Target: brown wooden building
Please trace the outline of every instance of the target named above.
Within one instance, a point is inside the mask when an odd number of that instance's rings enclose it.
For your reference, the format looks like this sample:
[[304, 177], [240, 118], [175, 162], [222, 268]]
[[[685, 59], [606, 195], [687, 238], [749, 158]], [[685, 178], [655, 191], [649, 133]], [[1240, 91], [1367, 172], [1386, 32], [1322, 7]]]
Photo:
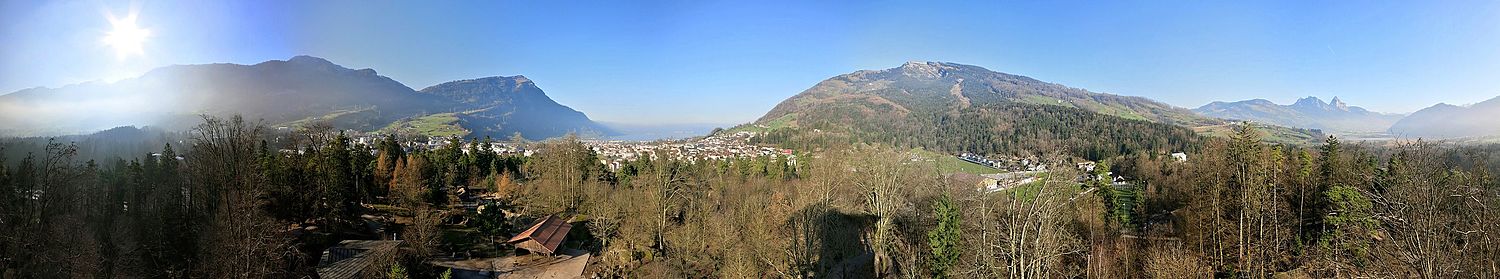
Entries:
[[395, 263], [398, 246], [402, 242], [399, 240], [345, 240], [326, 250], [321, 257], [319, 265], [316, 270], [320, 278], [330, 279], [382, 277], [388, 269], [391, 264]]
[[539, 254], [550, 255], [557, 253], [560, 246], [564, 241], [572, 226], [562, 219], [552, 215], [548, 215], [538, 221], [527, 230], [515, 236], [506, 242], [514, 245], [518, 248]]

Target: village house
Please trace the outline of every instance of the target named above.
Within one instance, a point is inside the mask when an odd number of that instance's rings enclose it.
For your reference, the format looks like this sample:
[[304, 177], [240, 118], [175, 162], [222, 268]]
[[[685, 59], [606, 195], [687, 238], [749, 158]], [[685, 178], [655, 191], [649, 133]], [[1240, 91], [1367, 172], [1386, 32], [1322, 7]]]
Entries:
[[1182, 152], [1178, 152], [1170, 154], [1171, 157], [1178, 162], [1186, 162], [1188, 159], [1187, 154], [1186, 154]]
[[1085, 162], [1077, 163], [1077, 168], [1082, 171], [1087, 172], [1092, 172], [1095, 168], [1097, 163], [1089, 161], [1091, 162]]

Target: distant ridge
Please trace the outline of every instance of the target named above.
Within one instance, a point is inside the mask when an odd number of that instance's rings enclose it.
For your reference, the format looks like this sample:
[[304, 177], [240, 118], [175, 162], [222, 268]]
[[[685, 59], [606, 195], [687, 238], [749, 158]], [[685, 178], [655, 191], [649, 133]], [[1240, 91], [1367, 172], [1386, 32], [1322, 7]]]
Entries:
[[1257, 99], [1233, 102], [1213, 102], [1192, 110], [1208, 117], [1253, 121], [1283, 126], [1314, 129], [1335, 132], [1359, 132], [1363, 133], [1384, 131], [1403, 116], [1398, 114], [1387, 114], [1369, 111], [1360, 107], [1347, 105], [1337, 97], [1326, 103], [1316, 97], [1305, 97], [1290, 105], [1279, 105], [1265, 99]]
[[1467, 106], [1458, 106], [1441, 103], [1415, 112], [1397, 122], [1388, 129], [1391, 134], [1401, 137], [1443, 138], [1500, 136], [1500, 125], [1495, 122], [1500, 119], [1500, 96]]
[[608, 135], [616, 133], [605, 126], [592, 121], [583, 113], [558, 103], [546, 96], [544, 92], [529, 79], [520, 75], [506, 77], [499, 76], [448, 82], [424, 88], [419, 92], [443, 97], [460, 104], [456, 111], [467, 111], [457, 116], [463, 125], [477, 136], [487, 136], [503, 138], [518, 132], [524, 135], [541, 135], [545, 137], [552, 137], [570, 133], [576, 133], [598, 135]]
[[[476, 80], [448, 83], [420, 92], [369, 69], [349, 69], [322, 58], [302, 55], [285, 60], [272, 60], [250, 65], [228, 64], [176, 65], [154, 69], [139, 77], [111, 83], [92, 82], [53, 88], [34, 88], [0, 96], [0, 136], [38, 136], [87, 133], [122, 126], [155, 126], [167, 129], [182, 129], [196, 122], [197, 114], [224, 115], [237, 114], [278, 127], [292, 127], [318, 122], [331, 123], [335, 128], [374, 131], [439, 114], [457, 117], [459, 121], [441, 124], [450, 126], [448, 135], [499, 136], [506, 137], [518, 132], [529, 138], [536, 139], [559, 136], [569, 132], [595, 133], [608, 131], [579, 112], [551, 100], [529, 80], [519, 76], [509, 79], [513, 88], [461, 86]], [[394, 131], [434, 135], [430, 129], [388, 129]]]

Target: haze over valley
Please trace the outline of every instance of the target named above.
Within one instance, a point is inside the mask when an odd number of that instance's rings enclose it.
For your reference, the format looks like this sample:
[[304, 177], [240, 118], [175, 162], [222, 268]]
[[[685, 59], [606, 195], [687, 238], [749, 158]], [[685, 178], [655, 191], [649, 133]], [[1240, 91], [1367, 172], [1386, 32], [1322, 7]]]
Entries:
[[[273, 60], [251, 65], [226, 64], [182, 65], [157, 68], [139, 77], [110, 82], [90, 82], [53, 88], [37, 87], [0, 96], [2, 134], [27, 137], [85, 134], [126, 125], [185, 131], [203, 115], [218, 116], [241, 115], [277, 128], [289, 129], [317, 123], [361, 132], [440, 136], [507, 138], [517, 133], [529, 139], [547, 139], [573, 133], [587, 138], [645, 140], [700, 136], [715, 128], [731, 128], [735, 124], [682, 124], [612, 123], [631, 132], [628, 136], [548, 97], [533, 81], [522, 75], [455, 80], [417, 90], [378, 74], [374, 69], [352, 70], [318, 57], [298, 56], [285, 60]], [[1463, 107], [1440, 103], [1408, 115], [1378, 112], [1347, 104], [1336, 97], [1326, 103], [1316, 97], [1305, 97], [1290, 105], [1280, 105], [1264, 99], [1212, 103], [1190, 110], [1139, 97], [1101, 93], [950, 62], [909, 62], [893, 69], [861, 70], [824, 81], [780, 103], [755, 122], [799, 123], [799, 115], [828, 113], [829, 106], [853, 105], [858, 114], [835, 117], [842, 120], [900, 117], [913, 113], [953, 112], [1000, 103], [1048, 105], [1076, 108], [1105, 115], [1196, 128], [1207, 135], [1219, 130], [1207, 128], [1235, 121], [1249, 121], [1303, 131], [1283, 131], [1302, 141], [1316, 139], [1315, 133], [1353, 135], [1361, 138], [1410, 139], [1487, 138], [1500, 136], [1500, 129], [1488, 124], [1496, 112], [1495, 99]]]
[[97, 82], [64, 86], [59, 88], [35, 88], [0, 96], [0, 107], [7, 108], [0, 118], [6, 128], [0, 131], [10, 136], [49, 136], [87, 133], [122, 126], [151, 126], [172, 130], [183, 130], [196, 124], [199, 114], [215, 116], [241, 115], [252, 120], [263, 120], [272, 127], [291, 128], [322, 122], [338, 129], [433, 135], [507, 138], [518, 132], [535, 140], [556, 137], [569, 133], [608, 135], [613, 132], [589, 119], [582, 113], [555, 102], [525, 76], [501, 76], [453, 81], [431, 86], [418, 91], [381, 75], [372, 69], [348, 69], [318, 57], [298, 56], [286, 60], [273, 60], [251, 65], [221, 64], [171, 66], [155, 69], [140, 77], [107, 83]]
[[1500, 278], [1500, 93], [1499, 4], [1430, 2], [910, 2], [382, 2], [176, 1], [118, 2], [0, 1], [0, 150], [0, 278], [1385, 278]]

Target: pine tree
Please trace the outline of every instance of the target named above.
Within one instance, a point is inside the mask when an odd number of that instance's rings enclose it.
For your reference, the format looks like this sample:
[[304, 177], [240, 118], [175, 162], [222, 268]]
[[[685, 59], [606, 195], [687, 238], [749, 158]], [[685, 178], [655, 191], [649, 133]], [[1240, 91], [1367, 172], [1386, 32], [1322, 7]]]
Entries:
[[352, 217], [357, 206], [354, 197], [358, 195], [358, 190], [355, 186], [349, 151], [348, 138], [341, 133], [324, 145], [318, 153], [318, 169], [319, 201], [317, 209], [318, 216], [332, 220], [343, 220], [348, 217]]
[[953, 269], [957, 264], [961, 254], [960, 245], [963, 241], [962, 236], [961, 211], [948, 195], [942, 195], [934, 206], [934, 214], [938, 222], [936, 226], [928, 232], [928, 242], [931, 252], [929, 263], [932, 278], [949, 278]]
[[393, 264], [390, 269], [387, 273], [386, 278], [389, 279], [405, 279], [409, 278], [406, 270], [399, 264]]
[[1356, 184], [1352, 178], [1351, 170], [1354, 166], [1344, 161], [1339, 141], [1331, 135], [1323, 148], [1323, 161], [1320, 170], [1323, 176], [1321, 204], [1317, 205], [1322, 217], [1323, 234], [1319, 242], [1327, 249], [1331, 249], [1332, 255], [1337, 260], [1350, 262], [1363, 265], [1369, 249], [1368, 235], [1376, 223], [1372, 218], [1372, 202]]
[[1323, 239], [1323, 235], [1330, 230], [1324, 222], [1331, 210], [1331, 206], [1328, 193], [1333, 187], [1342, 185], [1340, 174], [1345, 171], [1346, 166], [1343, 162], [1342, 148], [1338, 139], [1334, 136], [1329, 136], [1320, 150], [1318, 165], [1317, 182], [1312, 192], [1317, 193], [1316, 198], [1311, 200], [1308, 207], [1310, 221], [1307, 225], [1313, 234], [1311, 239], [1319, 240]]

